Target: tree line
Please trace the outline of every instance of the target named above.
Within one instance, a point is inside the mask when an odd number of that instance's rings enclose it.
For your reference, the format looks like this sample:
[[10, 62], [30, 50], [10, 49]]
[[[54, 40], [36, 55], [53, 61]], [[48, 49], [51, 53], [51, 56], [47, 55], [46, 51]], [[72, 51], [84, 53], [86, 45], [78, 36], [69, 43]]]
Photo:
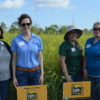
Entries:
[[[54, 25], [50, 25], [48, 28], [46, 25], [45, 29], [41, 28], [36, 25], [32, 25], [31, 29], [31, 33], [32, 32], [36, 34], [65, 34], [67, 30], [68, 26], [67, 25], [65, 26], [66, 25], [60, 26], [59, 26], [55, 24]], [[20, 33], [21, 32], [17, 22], [13, 22], [8, 30], [7, 27], [5, 23], [3, 22], [1, 22], [0, 26], [1, 26], [5, 34], [6, 32], [11, 33]], [[83, 28], [83, 33], [92, 33], [92, 29], [88, 30], [86, 27], [84, 30]]]

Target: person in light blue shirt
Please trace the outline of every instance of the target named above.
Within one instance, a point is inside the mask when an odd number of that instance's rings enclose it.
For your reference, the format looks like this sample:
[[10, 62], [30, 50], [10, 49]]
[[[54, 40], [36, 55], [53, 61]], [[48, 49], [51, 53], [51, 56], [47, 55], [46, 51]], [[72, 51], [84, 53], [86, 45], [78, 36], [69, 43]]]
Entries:
[[35, 85], [43, 84], [43, 62], [42, 51], [43, 49], [42, 42], [41, 38], [33, 33], [32, 34], [30, 30], [32, 23], [32, 21], [29, 15], [25, 14], [23, 14], [19, 17], [18, 22], [18, 23], [21, 29], [21, 33], [12, 40], [11, 49], [13, 57], [12, 60], [13, 77], [13, 83], [16, 88], [17, 84], [18, 86]]
[[94, 22], [93, 29], [94, 37], [88, 39], [85, 46], [85, 53], [84, 68], [84, 76], [90, 80], [92, 85], [92, 89], [91, 87], [92, 93], [92, 100], [100, 100], [100, 22], [96, 22], [95, 24]]
[[29, 41], [27, 42], [23, 36], [24, 35], [20, 34], [13, 39], [11, 49], [12, 51], [17, 52], [18, 60], [16, 63], [17, 66], [20, 66], [24, 68], [32, 68], [38, 66], [39, 66], [38, 52], [43, 50], [42, 42], [40, 37], [37, 36], [33, 33], [31, 33], [31, 37]]

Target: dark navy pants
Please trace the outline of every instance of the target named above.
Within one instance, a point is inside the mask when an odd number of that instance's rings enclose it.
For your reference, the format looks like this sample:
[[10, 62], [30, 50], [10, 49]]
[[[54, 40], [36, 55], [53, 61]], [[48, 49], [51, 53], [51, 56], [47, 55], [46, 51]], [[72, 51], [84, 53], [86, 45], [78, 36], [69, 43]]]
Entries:
[[0, 81], [0, 100], [6, 100], [7, 98], [9, 85], [9, 80], [4, 80], [6, 81]]
[[33, 85], [39, 85], [40, 71], [40, 69], [38, 69], [38, 70], [30, 72], [26, 71], [21, 71], [17, 70], [16, 73], [17, 80], [18, 82], [18, 86], [22, 86]]
[[82, 81], [82, 75], [81, 74], [77, 74], [72, 76], [71, 77], [73, 82], [77, 82]]
[[100, 77], [90, 77], [89, 75], [88, 80], [91, 81], [91, 88], [92, 96], [92, 100], [100, 100]]

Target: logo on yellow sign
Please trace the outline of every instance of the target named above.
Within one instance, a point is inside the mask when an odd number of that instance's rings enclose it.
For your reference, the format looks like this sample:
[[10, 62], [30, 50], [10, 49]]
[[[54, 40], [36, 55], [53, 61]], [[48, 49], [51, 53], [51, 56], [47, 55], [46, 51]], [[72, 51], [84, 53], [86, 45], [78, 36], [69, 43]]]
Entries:
[[27, 100], [37, 100], [37, 94], [35, 90], [31, 91], [33, 90], [27, 92]]
[[82, 95], [83, 92], [83, 88], [81, 84], [73, 84], [72, 87], [72, 95]]

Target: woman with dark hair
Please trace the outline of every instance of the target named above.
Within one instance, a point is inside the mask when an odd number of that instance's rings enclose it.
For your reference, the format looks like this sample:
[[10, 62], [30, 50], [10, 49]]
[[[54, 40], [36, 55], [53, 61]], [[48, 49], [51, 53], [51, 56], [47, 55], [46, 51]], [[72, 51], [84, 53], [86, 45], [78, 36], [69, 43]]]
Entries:
[[30, 31], [31, 25], [32, 25], [32, 21], [29, 15], [25, 14], [23, 14], [18, 18], [18, 22], [20, 29], [21, 27], [21, 33], [12, 40], [12, 42], [11, 49], [13, 58], [12, 59], [13, 78], [13, 83], [16, 89], [17, 84], [19, 86], [33, 85], [36, 85], [43, 84], [43, 76], [44, 78], [43, 71], [43, 62], [42, 51], [43, 49], [42, 42], [41, 38], [36, 35]]
[[0, 100], [6, 100], [7, 98], [8, 91], [9, 85], [9, 79], [11, 78], [10, 69], [11, 55], [10, 47], [6, 42], [2, 41], [1, 40], [2, 38], [3, 40], [3, 31], [1, 27], [0, 27]]
[[0, 28], [0, 39], [3, 39], [3, 31], [1, 27]]

